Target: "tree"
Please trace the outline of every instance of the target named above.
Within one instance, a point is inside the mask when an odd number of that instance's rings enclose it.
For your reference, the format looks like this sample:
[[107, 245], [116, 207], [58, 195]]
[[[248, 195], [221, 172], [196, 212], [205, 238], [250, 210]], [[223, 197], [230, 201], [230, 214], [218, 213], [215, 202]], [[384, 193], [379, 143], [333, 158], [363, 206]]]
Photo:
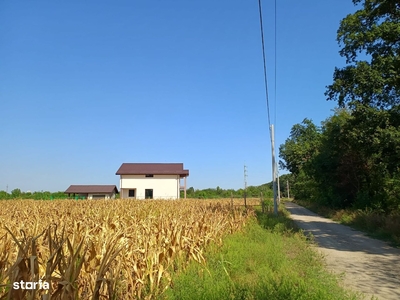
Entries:
[[[346, 201], [359, 207], [372, 206], [390, 211], [397, 208], [400, 201], [396, 195], [399, 191], [400, 161], [400, 91], [400, 0], [353, 0], [354, 5], [359, 5], [359, 10], [343, 19], [338, 30], [337, 41], [341, 46], [340, 55], [346, 58], [347, 67], [334, 69], [333, 84], [328, 86], [325, 94], [329, 100], [337, 100], [340, 107], [348, 106], [351, 110], [351, 116], [343, 126], [341, 136], [336, 135], [333, 131], [323, 133], [330, 142], [320, 153], [325, 153], [326, 157], [336, 157], [336, 161], [330, 166], [331, 174], [326, 173], [325, 179], [335, 174], [335, 179], [327, 182], [336, 182], [335, 192], [340, 195], [341, 202]], [[331, 156], [333, 149], [340, 149], [340, 154]]]
[[0, 193], [0, 200], [9, 199], [10, 197], [10, 195], [5, 191], [1, 190]]
[[281, 169], [286, 169], [295, 176], [299, 174], [300, 170], [311, 160], [318, 150], [318, 146], [320, 138], [320, 130], [312, 121], [306, 118], [301, 124], [295, 124], [291, 130], [290, 136], [279, 148], [279, 156], [284, 160], [280, 160], [279, 163]]
[[346, 129], [346, 125], [351, 117], [350, 111], [343, 109], [336, 109], [333, 115], [322, 122], [321, 133], [321, 140], [318, 153], [313, 160], [312, 169], [313, 178], [315, 179], [316, 185], [319, 192], [319, 197], [318, 201], [326, 205], [341, 207], [345, 206], [349, 201], [353, 201], [358, 191], [358, 187], [354, 184], [358, 181], [353, 180], [357, 169], [357, 155], [349, 148], [348, 139], [349, 134]]
[[378, 110], [374, 108], [363, 105], [358, 105], [353, 111], [350, 119], [345, 128], [347, 135], [347, 143], [351, 152], [355, 154], [358, 172], [356, 179], [360, 187], [355, 200], [356, 206], [361, 207], [369, 206], [389, 211], [399, 208], [400, 200], [398, 197], [400, 181], [400, 117], [399, 111], [394, 108], [387, 110]]
[[292, 194], [296, 196], [297, 198], [310, 199], [317, 197], [315, 187], [313, 164], [314, 159], [318, 153], [321, 137], [320, 130], [310, 119], [304, 119], [302, 123], [294, 125], [291, 130], [290, 137], [279, 148], [279, 156], [283, 159], [279, 162], [281, 169], [285, 169], [291, 172], [294, 178], [294, 183], [292, 187]]
[[13, 198], [18, 198], [20, 197], [22, 193], [20, 189], [16, 188], [17, 189], [13, 189], [11, 192], [12, 199]]
[[290, 167], [294, 174], [293, 192], [297, 198], [307, 199], [337, 208], [352, 207], [363, 208], [367, 207], [380, 209], [389, 212], [399, 209], [400, 201], [398, 197], [400, 193], [400, 113], [394, 109], [386, 110], [381, 110], [363, 105], [357, 105], [353, 110], [343, 109], [336, 109], [334, 115], [326, 119], [313, 140], [309, 138], [314, 136], [312, 128], [317, 128], [312, 123], [307, 126], [309, 130], [303, 130], [305, 125], [297, 124], [293, 126], [291, 137], [280, 148], [280, 155], [285, 161], [284, 165]]
[[347, 67], [335, 69], [333, 77], [334, 81], [332, 85], [327, 86], [327, 90], [325, 94], [329, 100], [336, 100], [341, 107], [347, 104], [351, 107], [358, 103], [377, 108], [387, 109], [400, 104], [400, 0], [352, 0], [355, 5], [362, 4], [362, 8], [342, 19], [338, 32], [337, 41], [341, 46], [340, 55], [346, 58]]

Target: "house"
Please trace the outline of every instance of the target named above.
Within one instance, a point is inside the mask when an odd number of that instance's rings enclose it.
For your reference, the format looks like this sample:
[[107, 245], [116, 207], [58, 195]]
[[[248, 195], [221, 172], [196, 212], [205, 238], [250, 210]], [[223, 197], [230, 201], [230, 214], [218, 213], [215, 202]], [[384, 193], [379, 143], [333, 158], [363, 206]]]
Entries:
[[[120, 192], [121, 198], [144, 199], [180, 199], [180, 191], [182, 188], [186, 199], [186, 179], [190, 171], [183, 168], [183, 163], [123, 163], [117, 171], [115, 175], [120, 175]], [[180, 182], [182, 177], [184, 180], [184, 184], [181, 188]]]
[[70, 186], [64, 193], [68, 194], [69, 198], [72, 194], [72, 197], [84, 197], [87, 199], [115, 199], [116, 194], [118, 193], [118, 188], [114, 185], [70, 185]]

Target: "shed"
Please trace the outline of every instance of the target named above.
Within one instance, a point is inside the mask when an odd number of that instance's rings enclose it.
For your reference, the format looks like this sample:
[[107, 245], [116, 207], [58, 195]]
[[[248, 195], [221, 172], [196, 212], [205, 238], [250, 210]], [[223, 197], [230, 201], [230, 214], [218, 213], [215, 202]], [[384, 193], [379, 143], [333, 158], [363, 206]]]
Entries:
[[70, 186], [64, 193], [68, 194], [68, 198], [72, 195], [74, 198], [75, 196], [84, 197], [87, 199], [115, 199], [116, 194], [118, 193], [118, 188], [114, 185], [70, 185]]

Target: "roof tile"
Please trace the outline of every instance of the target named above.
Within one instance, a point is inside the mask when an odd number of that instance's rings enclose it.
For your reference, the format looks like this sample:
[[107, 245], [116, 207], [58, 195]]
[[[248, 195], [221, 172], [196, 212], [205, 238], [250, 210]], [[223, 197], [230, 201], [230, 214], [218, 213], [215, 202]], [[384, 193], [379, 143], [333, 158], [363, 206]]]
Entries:
[[117, 170], [116, 175], [144, 175], [148, 174], [159, 175], [179, 175], [183, 177], [189, 176], [189, 170], [183, 170], [183, 163], [123, 163], [119, 169]]
[[70, 187], [63, 193], [71, 193], [86, 194], [91, 193], [89, 194], [96, 193], [114, 193], [112, 192], [118, 193], [118, 188], [114, 185], [70, 185]]

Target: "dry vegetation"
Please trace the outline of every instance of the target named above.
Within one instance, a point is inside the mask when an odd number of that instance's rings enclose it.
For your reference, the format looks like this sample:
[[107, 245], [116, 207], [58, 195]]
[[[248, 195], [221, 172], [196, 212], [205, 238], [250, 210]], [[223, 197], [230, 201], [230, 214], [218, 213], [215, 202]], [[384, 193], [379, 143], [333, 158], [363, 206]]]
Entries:
[[381, 210], [367, 208], [363, 209], [354, 209], [350, 208], [337, 210], [317, 203], [296, 199], [295, 202], [323, 216], [346, 225], [350, 226], [362, 231], [366, 232], [375, 238], [386, 240], [396, 247], [400, 247], [400, 212], [398, 211], [387, 213]]
[[[105, 201], [75, 201], [69, 200], [47, 201], [12, 200], [1, 202], [0, 221], [0, 299], [121, 299], [154, 298], [168, 288], [171, 282], [170, 274], [184, 267], [190, 258], [203, 264], [204, 260], [203, 252], [205, 245], [211, 242], [220, 242], [224, 235], [239, 230], [251, 215], [238, 206], [232, 207], [230, 200], [142, 201], [111, 200]], [[40, 280], [50, 283], [50, 290], [26, 290], [12, 288], [14, 282], [36, 282]]]

